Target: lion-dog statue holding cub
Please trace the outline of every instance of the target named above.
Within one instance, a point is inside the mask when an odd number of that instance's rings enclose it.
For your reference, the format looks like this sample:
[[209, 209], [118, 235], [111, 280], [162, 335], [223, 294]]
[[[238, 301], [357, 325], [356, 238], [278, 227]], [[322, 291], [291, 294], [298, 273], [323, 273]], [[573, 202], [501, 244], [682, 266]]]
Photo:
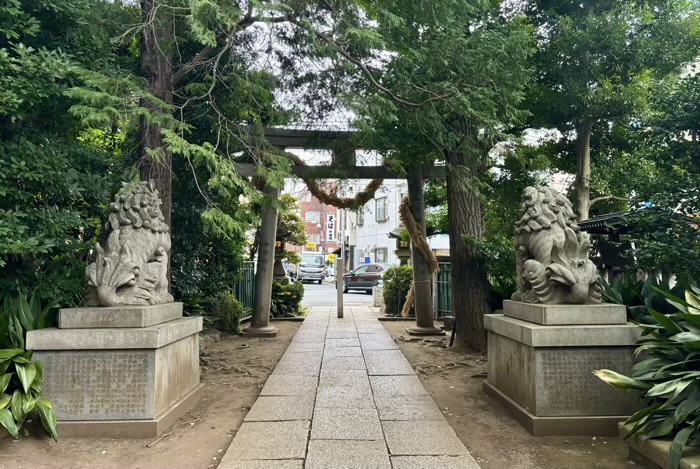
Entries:
[[110, 213], [106, 228], [110, 233], [104, 250], [98, 243], [96, 247], [96, 261], [87, 267], [86, 272], [88, 280], [88, 304], [105, 306], [126, 305], [151, 305], [172, 302], [174, 298], [169, 294], [167, 273], [168, 259], [171, 243], [168, 226], [160, 209], [161, 202], [154, 181], [126, 184], [109, 205]]
[[528, 187], [524, 191], [519, 220], [515, 228], [515, 238], [517, 281], [517, 291], [512, 295], [513, 300], [532, 303], [571, 304], [600, 303], [601, 299], [601, 291], [597, 269], [593, 262], [589, 259], [590, 241], [588, 234], [580, 231], [571, 203], [566, 197], [554, 190], [544, 187]]

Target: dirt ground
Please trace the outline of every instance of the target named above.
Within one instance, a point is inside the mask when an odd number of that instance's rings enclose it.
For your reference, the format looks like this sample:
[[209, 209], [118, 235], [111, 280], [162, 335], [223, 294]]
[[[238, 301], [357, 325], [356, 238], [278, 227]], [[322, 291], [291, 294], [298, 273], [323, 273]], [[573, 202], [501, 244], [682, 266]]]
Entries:
[[511, 417], [505, 409], [482, 391], [482, 383], [486, 375], [486, 354], [458, 354], [447, 349], [448, 338], [416, 338], [405, 333], [408, 322], [398, 321], [382, 323], [396, 341], [399, 347], [416, 371], [423, 384], [443, 412], [449, 423], [480, 465], [484, 468], [615, 468], [634, 469], [643, 467], [627, 459], [627, 447], [619, 438], [563, 437], [533, 437]]
[[155, 439], [113, 440], [109, 439], [61, 438], [59, 443], [54, 442], [35, 426], [29, 425], [29, 432], [18, 441], [0, 437], [0, 467], [54, 468], [77, 467], [130, 467], [137, 468], [160, 467], [178, 467], [199, 468], [216, 467], [221, 457], [228, 447], [247, 412], [257, 398], [265, 382], [289, 344], [300, 323], [279, 321], [274, 324], [280, 329], [277, 340], [246, 338], [222, 334], [220, 341], [205, 345], [201, 358], [202, 381], [206, 384], [204, 398], [176, 423], [170, 434], [154, 444]]

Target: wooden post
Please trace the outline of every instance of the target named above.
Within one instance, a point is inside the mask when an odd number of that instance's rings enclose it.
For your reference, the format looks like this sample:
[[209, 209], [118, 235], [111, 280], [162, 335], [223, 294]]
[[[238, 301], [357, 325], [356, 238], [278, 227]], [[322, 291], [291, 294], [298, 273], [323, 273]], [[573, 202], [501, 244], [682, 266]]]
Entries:
[[[276, 337], [278, 329], [269, 324], [274, 264], [275, 260], [275, 248], [278, 211], [276, 207], [265, 207], [262, 211], [257, 264], [254, 307], [250, 326], [242, 330], [241, 335], [251, 337]], [[280, 190], [265, 184], [264, 193], [271, 201], [278, 201], [280, 194]]]
[[[431, 287], [431, 274], [428, 262], [415, 244], [411, 244], [413, 270], [414, 292], [414, 299], [416, 318], [416, 325], [406, 329], [410, 335], [441, 335], [445, 332], [434, 325], [433, 315], [433, 305]], [[408, 194], [411, 212], [417, 224], [420, 228], [423, 237], [427, 237], [425, 218], [425, 214], [422, 171], [420, 167], [414, 167], [409, 169], [407, 177], [408, 187]]]

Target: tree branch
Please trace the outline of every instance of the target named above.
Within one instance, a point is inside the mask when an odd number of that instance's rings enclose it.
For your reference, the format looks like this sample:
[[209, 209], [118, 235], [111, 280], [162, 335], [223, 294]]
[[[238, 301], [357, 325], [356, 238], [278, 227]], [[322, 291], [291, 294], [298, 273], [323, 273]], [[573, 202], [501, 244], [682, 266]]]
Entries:
[[[289, 15], [284, 15], [276, 17], [266, 17], [252, 16], [252, 11], [250, 8], [245, 16], [239, 20], [230, 32], [221, 32], [216, 38], [216, 44], [232, 42], [234, 37], [237, 33], [246, 29], [256, 23], [262, 22], [269, 23], [280, 23], [292, 20]], [[188, 62], [182, 65], [173, 76], [171, 84], [173, 88], [190, 72], [210, 60], [217, 50], [217, 47], [210, 46], [206, 46], [199, 52]]]
[[621, 197], [610, 195], [606, 196], [603, 196], [595, 198], [590, 201], [589, 206], [591, 206], [599, 202], [610, 200], [626, 201], [628, 202], [632, 199], [625, 197]]
[[399, 97], [389, 89], [379, 83], [366, 65], [360, 60], [349, 53], [338, 44], [323, 33], [315, 30], [315, 35], [324, 41], [329, 44], [335, 45], [339, 53], [348, 61], [358, 67], [369, 80], [373, 86], [386, 95], [397, 104], [412, 108], [419, 108], [432, 101], [446, 98], [452, 95], [451, 93], [443, 95], [437, 95], [427, 99], [425, 101], [418, 103], [407, 101]]

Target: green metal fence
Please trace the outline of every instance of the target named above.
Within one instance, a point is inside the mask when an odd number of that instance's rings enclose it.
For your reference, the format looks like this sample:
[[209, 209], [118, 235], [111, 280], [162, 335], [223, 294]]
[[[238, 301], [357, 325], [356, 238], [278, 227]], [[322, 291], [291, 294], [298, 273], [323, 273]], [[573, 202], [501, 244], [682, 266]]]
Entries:
[[438, 317], [447, 316], [451, 316], [451, 298], [452, 294], [451, 289], [452, 268], [450, 263], [439, 263], [440, 270], [437, 274], [437, 313]]
[[234, 286], [234, 290], [236, 297], [248, 311], [252, 310], [254, 301], [255, 279], [255, 273], [254, 271], [255, 267], [254, 262], [244, 262], [242, 279]]

